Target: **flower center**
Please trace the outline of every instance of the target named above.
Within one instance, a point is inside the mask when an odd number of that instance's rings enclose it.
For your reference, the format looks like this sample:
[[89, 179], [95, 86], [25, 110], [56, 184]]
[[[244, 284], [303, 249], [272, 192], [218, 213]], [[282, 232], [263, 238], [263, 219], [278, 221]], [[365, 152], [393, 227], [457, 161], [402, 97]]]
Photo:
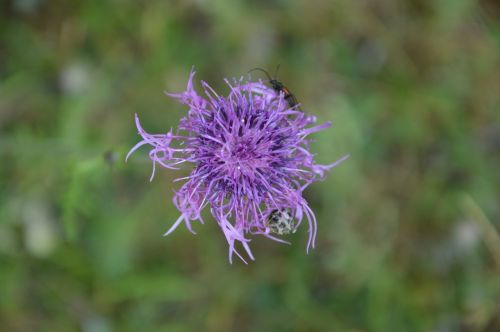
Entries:
[[232, 141], [226, 143], [226, 146], [222, 148], [221, 160], [224, 160], [228, 173], [234, 178], [244, 175], [252, 177], [257, 168], [268, 165], [262, 153], [259, 153], [260, 146], [255, 144], [251, 138], [235, 136]]
[[234, 160], [239, 162], [243, 162], [246, 160], [250, 159], [255, 156], [254, 155], [253, 147], [251, 146], [247, 140], [236, 140], [238, 141], [234, 142], [232, 147], [231, 148], [231, 155]]

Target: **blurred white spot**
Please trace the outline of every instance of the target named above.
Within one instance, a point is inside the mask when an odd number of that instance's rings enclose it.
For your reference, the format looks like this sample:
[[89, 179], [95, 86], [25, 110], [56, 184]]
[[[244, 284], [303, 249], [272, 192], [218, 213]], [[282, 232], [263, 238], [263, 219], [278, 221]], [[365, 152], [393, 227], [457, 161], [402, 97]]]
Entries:
[[465, 253], [473, 250], [477, 245], [480, 239], [480, 235], [479, 230], [476, 224], [473, 221], [465, 220], [458, 223], [454, 230], [453, 240], [456, 247], [458, 251]]
[[88, 317], [85, 318], [82, 322], [82, 331], [85, 332], [107, 332], [111, 331], [111, 328], [107, 320], [103, 317], [94, 313]]
[[54, 218], [50, 214], [46, 205], [39, 202], [30, 202], [25, 205], [23, 213], [23, 220], [25, 225], [24, 232], [24, 238], [26, 247], [29, 252], [35, 256], [40, 257], [46, 257], [50, 255], [56, 247], [58, 243], [57, 231]]
[[85, 91], [89, 85], [90, 81], [90, 77], [89, 70], [88, 66], [82, 63], [77, 62], [71, 63], [61, 71], [60, 76], [60, 81], [61, 87], [64, 92], [68, 94], [79, 94]]

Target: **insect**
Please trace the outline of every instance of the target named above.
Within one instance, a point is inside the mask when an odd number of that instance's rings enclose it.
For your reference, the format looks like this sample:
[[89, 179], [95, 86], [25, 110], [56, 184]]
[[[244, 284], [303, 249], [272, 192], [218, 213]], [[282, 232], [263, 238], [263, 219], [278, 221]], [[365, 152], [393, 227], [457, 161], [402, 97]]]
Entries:
[[295, 223], [293, 217], [291, 208], [284, 208], [277, 210], [273, 210], [270, 214], [267, 220], [267, 225], [272, 233], [279, 234], [277, 235], [289, 234], [290, 232], [295, 233], [296, 229], [295, 228]]
[[118, 155], [116, 151], [112, 150], [108, 150], [103, 153], [103, 158], [108, 165], [112, 168], [116, 163], [118, 159]]
[[[282, 92], [284, 96], [284, 98], [287, 102], [290, 107], [295, 107], [298, 103], [298, 102], [294, 95], [290, 91], [284, 84], [276, 79], [276, 77], [279, 67], [279, 65], [278, 65], [275, 72], [274, 78], [271, 77], [267, 71], [259, 67], [251, 69], [249, 72], [251, 72], [257, 70], [262, 71], [266, 75], [269, 80], [269, 83], [274, 91], [278, 93]], [[300, 106], [296, 108], [300, 110]]]

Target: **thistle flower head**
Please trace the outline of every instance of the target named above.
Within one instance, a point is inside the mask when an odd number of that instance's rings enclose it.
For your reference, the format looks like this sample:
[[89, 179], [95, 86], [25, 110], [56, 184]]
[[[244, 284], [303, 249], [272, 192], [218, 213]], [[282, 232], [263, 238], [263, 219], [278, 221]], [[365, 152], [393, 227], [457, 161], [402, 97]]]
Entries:
[[303, 192], [311, 183], [324, 178], [325, 172], [344, 160], [347, 156], [329, 165], [314, 164], [314, 156], [309, 150], [309, 135], [330, 127], [330, 122], [314, 126], [316, 119], [287, 104], [284, 97], [262, 83], [242, 80], [225, 81], [229, 87], [229, 94], [225, 96], [218, 95], [206, 82], [201, 82], [204, 96], [198, 94], [193, 87], [195, 71], [191, 71], [186, 91], [176, 94], [167, 94], [189, 108], [186, 116], [181, 119], [177, 130], [162, 134], [150, 134], [144, 131], [136, 114], [136, 125], [142, 140], [130, 151], [128, 156], [143, 145], [151, 146], [149, 156], [153, 164], [152, 180], [157, 165], [171, 169], [177, 169], [184, 163], [193, 165], [189, 176], [177, 179], [184, 182], [174, 196], [173, 203], [182, 214], [164, 235], [169, 234], [182, 223], [192, 232], [194, 222], [205, 223], [200, 213], [207, 207], [224, 234], [229, 246], [229, 261], [234, 253], [244, 261], [236, 247], [239, 242], [250, 258], [254, 259], [249, 244], [248, 234], [258, 234], [279, 242], [289, 243], [272, 234], [277, 234], [269, 224], [271, 216], [276, 217], [276, 211], [284, 211], [294, 220], [293, 233], [305, 219], [308, 225], [309, 235], [307, 249], [314, 248], [317, 226], [315, 215], [304, 198]]

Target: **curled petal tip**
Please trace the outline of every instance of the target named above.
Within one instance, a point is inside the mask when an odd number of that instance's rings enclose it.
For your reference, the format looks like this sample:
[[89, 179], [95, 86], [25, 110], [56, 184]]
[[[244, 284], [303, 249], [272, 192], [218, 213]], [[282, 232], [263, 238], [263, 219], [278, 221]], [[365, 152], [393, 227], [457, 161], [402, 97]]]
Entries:
[[184, 218], [184, 217], [182, 214], [170, 228], [169, 230], [162, 235], [165, 236], [166, 236], [170, 234], [177, 228]]

